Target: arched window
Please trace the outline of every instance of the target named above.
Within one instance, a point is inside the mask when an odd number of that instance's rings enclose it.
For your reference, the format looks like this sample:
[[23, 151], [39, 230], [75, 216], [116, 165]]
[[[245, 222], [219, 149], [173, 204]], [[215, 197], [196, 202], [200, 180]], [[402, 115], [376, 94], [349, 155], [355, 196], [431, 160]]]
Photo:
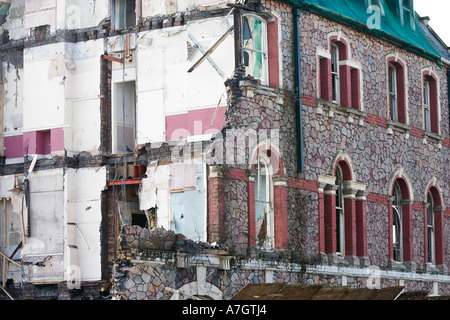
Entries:
[[403, 63], [398, 59], [394, 57], [390, 57], [388, 60], [387, 75], [388, 79], [388, 91], [389, 117], [391, 121], [407, 124], [406, 102], [405, 75], [405, 68]]
[[423, 95], [424, 123], [424, 127], [425, 131], [434, 133], [439, 135], [439, 110], [438, 89], [437, 80], [433, 75], [429, 74], [424, 74], [423, 79]]
[[427, 199], [427, 252], [427, 262], [434, 264], [435, 262], [435, 230], [434, 219], [435, 221], [434, 214], [434, 203], [433, 198], [431, 193], [429, 191]]
[[332, 101], [338, 104], [340, 104], [340, 100], [339, 71], [339, 48], [337, 44], [338, 43], [333, 42], [331, 45], [331, 66], [332, 88]]
[[239, 59], [245, 68], [245, 74], [253, 77], [261, 82], [261, 84], [276, 88], [280, 86], [280, 69], [278, 37], [278, 18], [275, 16], [265, 19], [257, 15], [249, 13], [244, 13], [241, 18], [241, 57]]
[[270, 250], [274, 248], [274, 212], [273, 189], [273, 172], [270, 159], [264, 152], [257, 155], [257, 173], [255, 179], [255, 230], [256, 244], [259, 248]]
[[390, 259], [389, 263], [392, 268], [403, 268], [405, 267], [411, 270], [416, 270], [416, 263], [413, 258], [414, 249], [413, 242], [413, 221], [412, 217], [414, 198], [413, 192], [411, 188], [411, 183], [409, 178], [404, 174], [403, 169], [399, 169], [395, 175], [390, 189], [389, 210], [389, 226], [390, 230], [389, 239], [389, 255]]
[[393, 223], [392, 224], [393, 250], [394, 254], [394, 261], [402, 261], [402, 206], [401, 201], [402, 203], [402, 196], [400, 187], [397, 181], [394, 186], [394, 190], [393, 195], [394, 198], [392, 206], [393, 210], [392, 211], [393, 216], [392, 219]]
[[397, 93], [397, 79], [396, 68], [391, 64], [390, 63], [388, 68], [389, 80], [389, 98], [390, 114], [391, 120], [396, 121], [398, 121], [398, 114]]
[[361, 104], [360, 80], [361, 80], [359, 63], [350, 59], [349, 46], [344, 38], [332, 35], [329, 39], [329, 46], [328, 50], [318, 50], [318, 85], [319, 85], [318, 92], [320, 98], [340, 105], [344, 107], [348, 107], [360, 110]]
[[424, 203], [424, 209], [425, 233], [424, 237], [425, 241], [425, 262], [429, 265], [425, 267], [428, 268], [431, 264], [432, 268], [436, 267], [443, 272], [447, 272], [447, 267], [445, 263], [445, 237], [444, 214], [444, 209], [442, 206], [442, 201], [440, 189], [435, 179], [433, 179], [428, 186]]
[[338, 164], [336, 171], [336, 184], [337, 188], [336, 193], [336, 253], [340, 254], [345, 257], [345, 218], [344, 211], [343, 180], [343, 175], [341, 167]]

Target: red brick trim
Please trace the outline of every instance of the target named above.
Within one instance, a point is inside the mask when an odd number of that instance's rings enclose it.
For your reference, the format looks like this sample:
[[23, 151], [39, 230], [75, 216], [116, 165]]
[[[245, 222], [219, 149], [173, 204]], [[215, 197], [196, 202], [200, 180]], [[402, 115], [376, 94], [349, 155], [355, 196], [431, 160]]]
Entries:
[[289, 188], [293, 188], [297, 189], [313, 191], [314, 192], [318, 192], [318, 188], [317, 181], [310, 181], [302, 179], [294, 178], [289, 178], [287, 184]]
[[368, 123], [374, 124], [382, 127], [387, 128], [387, 123], [385, 118], [372, 114], [367, 114], [367, 116], [365, 120]]
[[278, 249], [288, 249], [288, 213], [287, 198], [287, 188], [282, 186], [274, 186], [274, 214], [275, 248]]
[[248, 178], [246, 170], [242, 169], [231, 168], [225, 171], [225, 178], [230, 179], [240, 180], [247, 181], [248, 179]]
[[366, 198], [368, 203], [369, 202], [381, 204], [388, 205], [389, 203], [388, 198], [386, 195], [373, 193], [369, 193]]
[[279, 88], [279, 56], [278, 47], [279, 49], [278, 42], [278, 20], [274, 18], [274, 21], [267, 22], [267, 32], [268, 54], [268, 58], [269, 80], [269, 86], [273, 88]]
[[224, 203], [224, 186], [222, 178], [209, 178], [208, 185], [208, 241], [222, 243], [224, 236], [224, 214], [225, 210]]

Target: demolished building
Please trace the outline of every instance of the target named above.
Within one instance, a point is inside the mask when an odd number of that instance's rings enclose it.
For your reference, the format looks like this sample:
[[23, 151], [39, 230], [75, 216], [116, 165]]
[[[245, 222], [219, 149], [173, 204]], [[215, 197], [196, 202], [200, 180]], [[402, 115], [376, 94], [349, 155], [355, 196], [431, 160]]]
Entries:
[[191, 0], [186, 1], [108, 0], [96, 1], [16, 0], [0, 2], [1, 24], [2, 155], [0, 183], [3, 284], [5, 298], [38, 299], [230, 299], [248, 284], [280, 283], [371, 288], [404, 287], [404, 291], [427, 291], [432, 295], [450, 295], [449, 254], [449, 151], [450, 145], [449, 84], [450, 53], [425, 19], [416, 15], [412, 1], [249, 0], [245, 1]]

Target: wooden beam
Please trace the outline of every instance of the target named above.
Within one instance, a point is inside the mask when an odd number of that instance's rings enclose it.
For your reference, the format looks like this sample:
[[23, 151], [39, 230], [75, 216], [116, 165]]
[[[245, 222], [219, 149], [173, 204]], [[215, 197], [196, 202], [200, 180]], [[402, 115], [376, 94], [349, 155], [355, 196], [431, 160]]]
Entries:
[[14, 299], [8, 292], [4, 287], [0, 286], [0, 287], [3, 291], [10, 299], [10, 300], [14, 300]]
[[207, 50], [203, 56], [188, 70], [188, 73], [192, 72], [195, 69], [205, 60], [209, 57], [222, 42], [231, 34], [234, 29], [234, 25], [229, 28], [229, 30], [208, 50]]
[[123, 64], [123, 59], [121, 59], [108, 55], [103, 55], [103, 58], [110, 61], [117, 62]]
[[108, 183], [107, 183], [109, 186], [114, 185], [121, 185], [138, 184], [142, 182], [142, 179], [127, 179], [125, 180], [118, 180], [108, 181]]
[[22, 266], [21, 264], [16, 261], [15, 261], [10, 258], [4, 253], [0, 251], [0, 255], [5, 259], [10, 262], [18, 266]]

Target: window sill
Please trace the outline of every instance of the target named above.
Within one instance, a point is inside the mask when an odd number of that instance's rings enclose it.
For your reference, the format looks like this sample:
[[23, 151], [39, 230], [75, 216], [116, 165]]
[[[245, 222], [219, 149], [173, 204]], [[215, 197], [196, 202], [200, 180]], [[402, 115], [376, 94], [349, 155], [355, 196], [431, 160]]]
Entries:
[[416, 270], [416, 263], [412, 261], [407, 262], [397, 261], [390, 259], [388, 263], [388, 267], [394, 270], [411, 271], [415, 272]]
[[335, 114], [339, 114], [346, 117], [348, 123], [352, 123], [356, 121], [361, 125], [365, 124], [364, 123], [364, 119], [367, 115], [367, 113], [363, 111], [352, 108], [346, 107], [341, 106], [338, 104], [321, 99], [317, 98], [317, 108], [316, 113], [323, 114], [324, 110], [328, 111], [328, 116], [333, 118]]
[[444, 137], [435, 133], [434, 133], [427, 131], [423, 131], [424, 142], [426, 143], [429, 141], [430, 141], [437, 144], [441, 145], [444, 140]]
[[393, 131], [396, 131], [402, 133], [409, 133], [411, 129], [411, 126], [403, 123], [387, 119], [386, 122], [388, 130], [388, 134], [393, 134]]

